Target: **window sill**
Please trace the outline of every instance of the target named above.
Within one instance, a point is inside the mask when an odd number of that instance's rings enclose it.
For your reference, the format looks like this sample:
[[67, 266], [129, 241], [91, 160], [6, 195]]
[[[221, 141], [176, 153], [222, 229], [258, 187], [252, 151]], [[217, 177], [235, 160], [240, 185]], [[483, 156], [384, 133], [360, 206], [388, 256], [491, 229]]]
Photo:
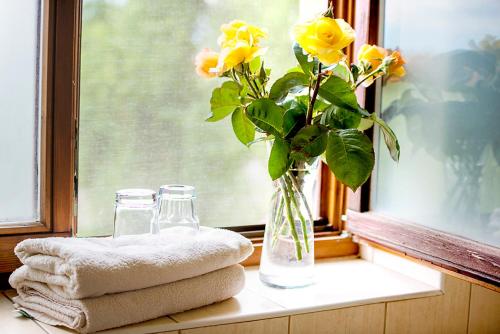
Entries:
[[[439, 272], [423, 267], [405, 260], [381, 256], [377, 257], [372, 253], [366, 254], [367, 259], [327, 259], [317, 261], [316, 271], [317, 283], [307, 288], [283, 290], [271, 288], [263, 285], [258, 279], [258, 267], [246, 267], [247, 281], [245, 289], [235, 297], [220, 303], [146, 322], [99, 333], [112, 333], [121, 334], [130, 333], [139, 334], [163, 332], [233, 323], [237, 323], [331, 310], [362, 305], [440, 295], [441, 291], [441, 276]], [[72, 331], [37, 323], [45, 330], [39, 333], [68, 333]], [[23, 319], [14, 318], [14, 313], [0, 310], [0, 320], [9, 317], [9, 322], [27, 322]], [[405, 274], [392, 270], [391, 266], [404, 270]], [[9, 296], [15, 292], [11, 290], [4, 293]]]
[[488, 288], [498, 289], [500, 285], [500, 278], [498, 267], [500, 260], [500, 250], [494, 247], [406, 221], [374, 212], [357, 212], [349, 210], [347, 216], [346, 229], [353, 234], [358, 241], [363, 240], [382, 247], [441, 268], [473, 283], [483, 285]]

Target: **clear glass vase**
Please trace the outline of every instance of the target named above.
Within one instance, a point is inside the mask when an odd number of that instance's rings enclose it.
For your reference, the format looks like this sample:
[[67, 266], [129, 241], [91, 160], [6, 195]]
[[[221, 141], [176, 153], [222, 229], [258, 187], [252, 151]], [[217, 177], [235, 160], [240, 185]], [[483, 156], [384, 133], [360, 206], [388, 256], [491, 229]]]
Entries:
[[271, 204], [271, 211], [266, 225], [262, 252], [259, 273], [261, 281], [270, 286], [282, 288], [293, 288], [306, 286], [313, 283], [314, 255], [314, 242], [313, 219], [310, 202], [312, 199], [303, 192], [308, 178], [315, 179], [318, 163], [316, 162], [311, 165], [302, 164], [291, 169], [280, 178], [274, 182], [275, 188]]

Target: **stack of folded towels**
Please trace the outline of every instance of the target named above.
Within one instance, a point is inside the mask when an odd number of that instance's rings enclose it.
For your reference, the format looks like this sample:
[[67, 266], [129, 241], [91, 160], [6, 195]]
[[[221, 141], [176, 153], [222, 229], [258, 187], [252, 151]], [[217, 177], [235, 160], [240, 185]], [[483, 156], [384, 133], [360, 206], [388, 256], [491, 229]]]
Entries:
[[36, 319], [51, 325], [62, 325], [86, 333], [127, 325], [195, 308], [228, 299], [241, 291], [244, 285], [244, 269], [239, 264], [254, 251], [251, 242], [237, 233], [221, 229], [201, 228], [198, 233], [184, 227], [174, 227], [159, 235], [139, 236], [126, 236], [118, 238], [51, 238], [26, 240], [17, 245], [15, 252], [24, 265], [11, 274], [9, 281], [19, 295], [14, 298], [15, 306]]

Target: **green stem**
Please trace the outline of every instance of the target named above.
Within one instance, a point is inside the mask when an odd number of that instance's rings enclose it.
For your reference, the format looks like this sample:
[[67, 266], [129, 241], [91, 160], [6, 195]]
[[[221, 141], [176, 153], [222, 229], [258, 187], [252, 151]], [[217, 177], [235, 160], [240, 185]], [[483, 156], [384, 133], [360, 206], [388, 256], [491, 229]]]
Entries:
[[249, 77], [247, 71], [245, 67], [243, 69], [243, 75], [245, 78], [249, 86], [255, 95], [259, 98], [263, 97], [260, 94], [259, 90], [253, 87], [252, 82]]
[[289, 176], [285, 174], [285, 179], [288, 186], [289, 192], [291, 188], [291, 190], [290, 194], [291, 198], [292, 201], [291, 201], [295, 208], [295, 211], [301, 222], [302, 230], [307, 254], [308, 253], [310, 252], [309, 247], [308, 236], [307, 231], [307, 227], [305, 219], [300, 210], [300, 207], [297, 202], [292, 184], [290, 178], [289, 180]]
[[280, 180], [280, 187], [284, 198], [286, 211], [287, 219], [290, 225], [291, 233], [295, 243], [297, 256], [297, 260], [300, 261], [302, 260], [302, 249], [301, 245], [296, 229], [291, 207], [290, 199], [288, 196], [288, 192], [286, 191], [286, 187], [285, 183], [281, 177]]
[[313, 94], [310, 101], [306, 116], [306, 125], [310, 125], [312, 121], [312, 116], [314, 108], [314, 105], [316, 101], [320, 86], [321, 80], [321, 69], [322, 65], [320, 61], [318, 64], [318, 74], [314, 89]]
[[306, 198], [302, 191], [301, 191], [299, 186], [295, 178], [291, 172], [289, 170], [287, 173], [292, 183], [295, 190], [299, 195], [301, 198], [303, 202], [309, 217], [309, 218], [312, 224], [313, 220], [313, 218], [311, 210], [309, 206]]
[[279, 203], [278, 210], [275, 217], [274, 221], [274, 225], [275, 229], [273, 231], [273, 236], [272, 247], [274, 248], [275, 245], [283, 227], [286, 225], [282, 223], [280, 224], [283, 212], [284, 202], [284, 198], [282, 195], [279, 200]]
[[375, 75], [379, 72], [381, 71], [381, 66], [380, 66], [375, 69], [375, 70], [371, 72], [360, 81], [357, 83], [356, 84], [355, 88], [357, 88], [365, 81], [369, 78]]
[[[238, 71], [237, 73], [233, 67], [230, 72], [232, 79], [241, 86], [242, 86], [241, 80], [239, 79], [239, 75], [236, 75], [236, 73], [240, 74], [239, 73]], [[248, 97], [249, 95], [251, 98], [255, 99], [259, 98], [257, 96], [250, 93], [248, 93]], [[255, 92], [254, 93], [255, 95]]]

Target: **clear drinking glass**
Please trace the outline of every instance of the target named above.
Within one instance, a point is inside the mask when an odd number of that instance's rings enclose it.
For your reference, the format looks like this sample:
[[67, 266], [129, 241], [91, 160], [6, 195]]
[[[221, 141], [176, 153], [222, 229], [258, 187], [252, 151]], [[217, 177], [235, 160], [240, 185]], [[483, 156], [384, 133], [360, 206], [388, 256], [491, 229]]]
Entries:
[[113, 237], [117, 237], [125, 235], [129, 235], [148, 234], [157, 232], [155, 226], [156, 222], [157, 202], [157, 195], [155, 191], [147, 189], [124, 189], [116, 192], [114, 222], [114, 232]]
[[164, 229], [175, 226], [181, 226], [190, 227], [196, 230], [199, 230], [199, 221], [196, 212], [194, 200], [195, 200], [195, 187], [184, 185], [164, 185], [160, 187], [159, 196], [158, 218], [157, 218], [160, 234]]

